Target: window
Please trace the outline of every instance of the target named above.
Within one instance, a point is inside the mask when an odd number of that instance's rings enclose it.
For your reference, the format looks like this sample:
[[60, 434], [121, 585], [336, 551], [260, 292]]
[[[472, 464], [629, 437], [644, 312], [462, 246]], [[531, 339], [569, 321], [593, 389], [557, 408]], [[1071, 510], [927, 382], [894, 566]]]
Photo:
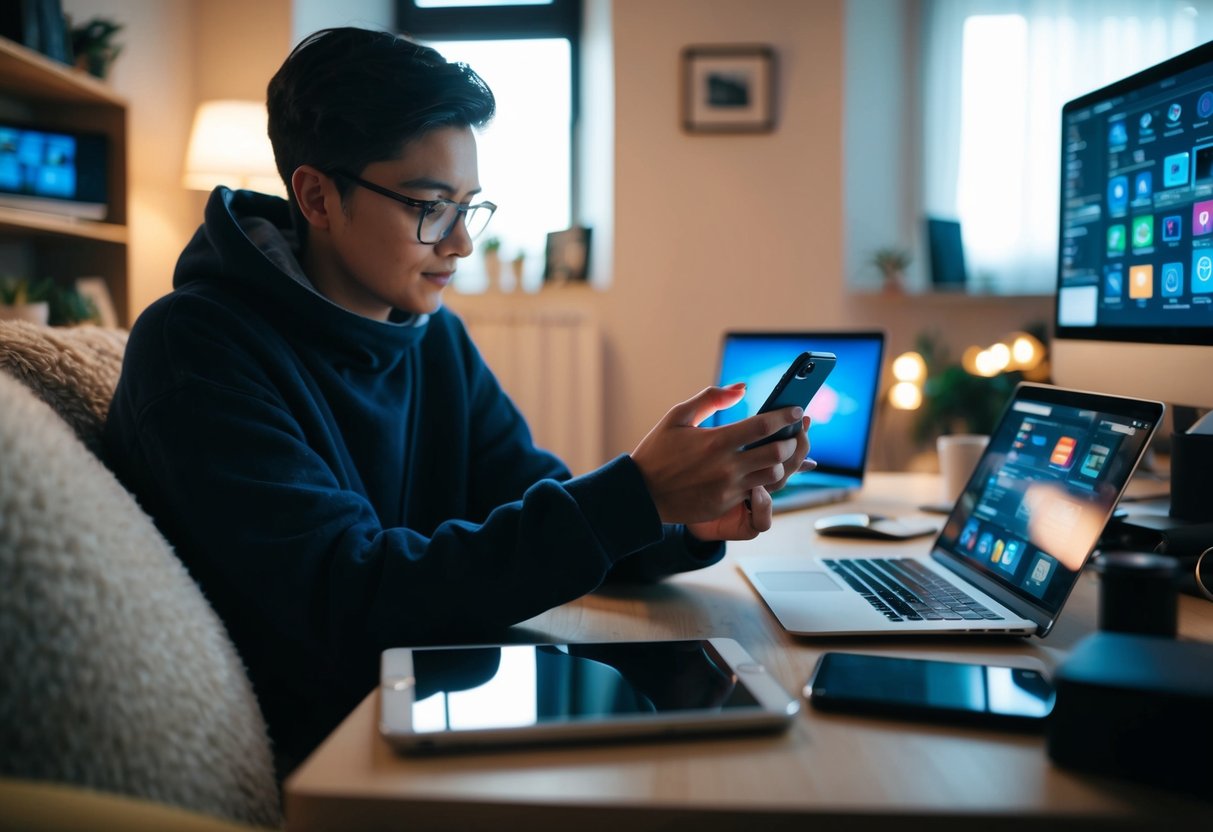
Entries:
[[1010, 294], [1051, 293], [1057, 263], [1058, 193], [1060, 178], [1060, 112], [1064, 102], [1198, 45], [1213, 36], [1213, 0], [1143, 2], [1139, 0], [1076, 0], [1063, 4], [1014, 0], [934, 0], [925, 6], [923, 203], [924, 214], [957, 217], [962, 224], [970, 277], [983, 290]]
[[[546, 233], [566, 228], [572, 223], [574, 151], [573, 130], [577, 115], [578, 44], [581, 25], [581, 0], [496, 0], [400, 0], [397, 7], [398, 28], [404, 33], [439, 50], [448, 60], [465, 62], [484, 78], [497, 99], [497, 116], [478, 136], [480, 175], [484, 196], [500, 205], [484, 238], [478, 241], [478, 251], [487, 239], [499, 239], [501, 259], [508, 260], [524, 255], [523, 289], [535, 289], [541, 284]], [[488, 285], [482, 257], [472, 256], [457, 273], [455, 288], [462, 292], [482, 292]]]

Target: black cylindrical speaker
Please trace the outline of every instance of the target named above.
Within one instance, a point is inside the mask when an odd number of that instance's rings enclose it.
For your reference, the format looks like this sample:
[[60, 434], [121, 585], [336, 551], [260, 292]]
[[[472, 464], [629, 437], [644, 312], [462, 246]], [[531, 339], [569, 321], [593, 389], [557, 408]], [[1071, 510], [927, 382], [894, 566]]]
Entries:
[[1152, 553], [1112, 551], [1100, 554], [1093, 563], [1101, 579], [1099, 613], [1099, 628], [1105, 631], [1174, 637], [1177, 633], [1179, 564], [1176, 559]]

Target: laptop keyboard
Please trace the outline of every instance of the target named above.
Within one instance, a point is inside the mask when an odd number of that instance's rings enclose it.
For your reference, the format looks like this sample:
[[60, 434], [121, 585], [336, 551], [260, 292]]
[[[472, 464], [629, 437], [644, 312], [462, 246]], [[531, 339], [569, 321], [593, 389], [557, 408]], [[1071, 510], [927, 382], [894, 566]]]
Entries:
[[823, 558], [823, 563], [869, 602], [871, 606], [891, 621], [954, 620], [1004, 620], [1002, 616], [989, 609], [957, 587], [937, 575], [917, 560], [908, 558], [849, 558], [844, 560]]

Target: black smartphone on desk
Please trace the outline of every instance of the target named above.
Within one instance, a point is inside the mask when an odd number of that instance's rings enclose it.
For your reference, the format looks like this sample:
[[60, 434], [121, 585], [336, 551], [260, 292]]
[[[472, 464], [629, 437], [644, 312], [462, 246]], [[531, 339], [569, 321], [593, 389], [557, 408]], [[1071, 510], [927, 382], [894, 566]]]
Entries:
[[1052, 686], [1039, 671], [1022, 668], [828, 651], [822, 655], [803, 693], [817, 709], [1032, 730], [1041, 730], [1052, 709], [1054, 697]]
[[[836, 355], [829, 352], [802, 352], [791, 364], [777, 383], [757, 413], [763, 413], [788, 407], [800, 406], [806, 410], [812, 399], [824, 384], [837, 361]], [[745, 446], [746, 450], [779, 440], [793, 437], [800, 429], [800, 424], [793, 423], [782, 428], [766, 438]]]

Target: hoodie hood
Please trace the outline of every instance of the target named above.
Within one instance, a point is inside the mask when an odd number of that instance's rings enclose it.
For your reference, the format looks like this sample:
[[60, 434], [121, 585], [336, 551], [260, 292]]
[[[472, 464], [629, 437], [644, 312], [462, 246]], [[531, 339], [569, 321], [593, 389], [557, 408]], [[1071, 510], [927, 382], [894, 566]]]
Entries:
[[174, 273], [173, 284], [176, 290], [208, 292], [215, 289], [236, 295], [287, 330], [298, 330], [310, 339], [331, 339], [334, 347], [394, 351], [421, 340], [430, 316], [394, 311], [388, 321], [378, 321], [347, 310], [317, 292], [299, 264], [299, 245], [288, 201], [279, 197], [219, 186], [210, 194], [204, 215], [204, 222], [180, 256]]

